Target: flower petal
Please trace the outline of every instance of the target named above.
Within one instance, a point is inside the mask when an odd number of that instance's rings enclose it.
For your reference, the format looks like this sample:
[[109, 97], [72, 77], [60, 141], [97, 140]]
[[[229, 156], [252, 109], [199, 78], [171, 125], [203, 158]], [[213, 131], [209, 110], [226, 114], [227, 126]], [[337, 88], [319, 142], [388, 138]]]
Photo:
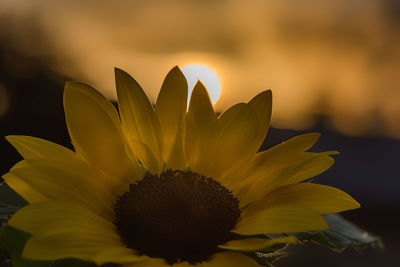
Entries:
[[121, 177], [122, 180], [135, 180], [141, 177], [141, 172], [138, 164], [135, 159], [131, 159], [126, 151], [118, 114], [113, 105], [102, 95], [93, 88], [83, 83], [71, 82], [67, 82], [64, 91], [64, 106], [66, 121], [72, 142], [78, 154], [95, 166], [100, 169], [115, 177]]
[[285, 237], [280, 237], [272, 239], [252, 238], [245, 239], [235, 240], [230, 241], [222, 245], [219, 245], [220, 248], [228, 250], [241, 251], [259, 251], [267, 248], [276, 244], [285, 243], [296, 243], [297, 239], [293, 236], [283, 236]]
[[[275, 146], [270, 149], [260, 153], [258, 156], [261, 157], [259, 160], [264, 160], [264, 159], [269, 157], [270, 153], [274, 151], [275, 152], [280, 151], [277, 153], [282, 154], [284, 154], [307, 151], [309, 149], [317, 142], [321, 135], [320, 133], [312, 132], [293, 137], [288, 140], [281, 143]], [[276, 157], [279, 154], [275, 154]]]
[[27, 232], [33, 235], [40, 234], [46, 232], [60, 232], [79, 229], [84, 229], [89, 233], [96, 233], [103, 230], [103, 234], [98, 236], [112, 240], [112, 243], [118, 242], [119, 238], [113, 223], [94, 213], [85, 207], [74, 203], [58, 200], [49, 200], [30, 204], [20, 209], [12, 216], [8, 222], [8, 225]]
[[67, 160], [76, 157], [74, 152], [62, 146], [52, 142], [42, 139], [35, 137], [19, 135], [10, 135], [6, 137], [6, 138], [15, 148], [23, 158], [27, 159], [34, 158], [51, 158]]
[[256, 96], [247, 104], [238, 104], [229, 109], [220, 116], [217, 123], [218, 124], [215, 145], [212, 152], [213, 158], [211, 162], [218, 162], [218, 168], [212, 177], [218, 177], [231, 168], [236, 164], [242, 165], [243, 162], [248, 162], [251, 157], [258, 151], [266, 136], [269, 125], [271, 115], [272, 99], [272, 95], [270, 90], [261, 93]]
[[11, 218], [8, 223], [11, 226], [29, 233], [33, 235], [26, 243], [22, 256], [25, 258], [36, 260], [53, 260], [72, 257], [94, 262], [99, 265], [107, 262], [122, 263], [129, 261], [143, 260], [147, 257], [138, 256], [133, 250], [125, 248], [118, 234], [114, 224], [95, 214], [89, 210], [76, 204], [60, 201], [45, 201], [31, 204], [17, 211]]
[[150, 258], [144, 261], [140, 262], [125, 263], [122, 267], [166, 267], [170, 266], [164, 259], [158, 258]]
[[[249, 183], [253, 184], [255, 180], [260, 179], [257, 177], [268, 175], [276, 170], [292, 164], [303, 157], [302, 151], [303, 152], [311, 147], [319, 138], [320, 134], [316, 133], [308, 133], [310, 134], [305, 134], [294, 137], [265, 151], [257, 153], [252, 160], [240, 168], [233, 169], [225, 175], [222, 179], [228, 186], [239, 187], [243, 184]], [[246, 180], [242, 178], [246, 176]]]
[[169, 72], [164, 81], [159, 94], [158, 97], [155, 110], [159, 120], [163, 136], [163, 158], [166, 163], [168, 168], [177, 169], [185, 169], [185, 160], [183, 146], [184, 117], [187, 109], [188, 86], [185, 77], [178, 67], [176, 66]]
[[121, 70], [116, 68], [115, 71], [116, 84], [118, 97], [118, 102], [122, 125], [125, 135], [134, 154], [139, 153], [143, 154], [147, 152], [139, 152], [144, 148], [140, 146], [136, 147], [136, 142], [142, 142], [153, 152], [157, 159], [157, 164], [156, 168], [149, 168], [148, 163], [144, 160], [146, 159], [138, 158], [150, 172], [155, 173], [161, 172], [163, 167], [162, 155], [162, 137], [161, 126], [153, 107], [150, 102], [145, 93], [138, 83], [128, 74]]
[[205, 267], [221, 267], [225, 266], [234, 267], [260, 267], [260, 266], [256, 261], [249, 257], [239, 253], [231, 252], [222, 252], [214, 255], [212, 257], [209, 261], [204, 261], [202, 266]]
[[315, 144], [318, 139], [320, 135], [319, 133], [309, 133], [294, 137], [265, 151], [256, 154], [256, 156], [252, 159], [251, 163], [251, 168], [262, 171], [265, 169], [270, 167], [270, 165], [279, 165], [286, 164], [290, 163], [290, 159], [302, 154], [301, 152], [303, 152], [309, 149]]
[[[338, 213], [347, 210], [355, 209], [360, 207], [359, 203], [346, 193], [334, 187], [311, 183], [299, 183], [282, 187], [281, 187], [274, 191], [261, 201], [265, 207], [266, 203], [276, 202], [277, 203], [284, 204], [295, 203], [302, 206], [310, 208], [321, 214]], [[258, 205], [255, 202], [254, 205]]]
[[10, 172], [6, 173], [2, 177], [9, 187], [10, 187], [23, 198], [28, 202], [31, 203], [47, 200], [48, 200], [48, 198], [36, 190], [31, 186], [18, 177], [14, 174]]
[[146, 169], [150, 171], [151, 173], [155, 174], [160, 172], [160, 164], [161, 162], [159, 157], [155, 154], [153, 152], [150, 147], [149, 147], [144, 143], [140, 141], [132, 140], [129, 142], [131, 147], [134, 147], [136, 152], [135, 153], [136, 155], [144, 165]]
[[328, 225], [319, 213], [311, 209], [294, 204], [290, 205], [281, 205], [269, 206], [265, 205], [262, 210], [261, 206], [254, 206], [252, 205], [246, 208], [242, 213], [238, 223], [233, 231], [234, 232], [241, 235], [253, 235], [267, 233], [282, 233], [299, 232], [321, 230], [328, 229]]
[[304, 163], [290, 178], [285, 181], [282, 185], [295, 184], [316, 176], [322, 173], [328, 169], [334, 164], [335, 160], [329, 155], [335, 155], [339, 153], [336, 151], [327, 152], [319, 153], [319, 155]]
[[103, 214], [112, 220], [113, 216], [113, 206], [116, 200], [116, 195], [114, 195], [108, 187], [111, 184], [106, 180], [111, 180], [103, 176], [100, 172], [96, 172], [87, 166], [81, 164], [52, 159], [29, 159], [17, 164], [9, 171], [42, 195], [50, 199], [57, 200], [66, 200], [81, 204], [100, 214]]
[[[313, 177], [321, 173], [333, 165], [334, 160], [328, 155], [336, 153], [334, 152], [313, 153], [309, 152], [302, 152], [296, 154], [288, 155], [287, 160], [280, 162], [271, 161], [252, 171], [248, 169], [248, 176], [240, 182], [239, 181], [229, 186], [235, 191], [238, 197], [242, 200], [242, 204], [246, 204], [263, 198], [270, 192], [279, 187], [287, 184], [296, 183]], [[245, 177], [244, 174], [238, 174], [238, 177]]]
[[186, 261], [181, 262], [177, 263], [176, 263], [171, 266], [176, 267], [189, 267], [202, 266], [202, 264], [200, 263], [192, 264]]
[[186, 159], [188, 164], [193, 171], [207, 175], [212, 176], [213, 170], [211, 165], [210, 167], [210, 159], [212, 150], [210, 149], [213, 145], [215, 141], [214, 137], [217, 118], [212, 105], [211, 100], [206, 89], [202, 83], [198, 81], [193, 89], [189, 105], [189, 110], [185, 117], [186, 127], [185, 145]]
[[184, 142], [185, 138], [184, 131], [184, 124], [183, 122], [181, 126], [182, 128], [178, 133], [175, 138], [169, 157], [167, 160], [166, 165], [167, 163], [167, 168], [182, 170], [186, 168], [186, 160], [184, 150]]
[[140, 256], [130, 249], [123, 246], [122, 244], [118, 245], [114, 245], [104, 244], [104, 240], [91, 240], [86, 236], [82, 236], [82, 233], [68, 232], [55, 234], [44, 234], [31, 237], [26, 244], [22, 256], [24, 258], [34, 260], [42, 260], [44, 261], [68, 258], [77, 258], [86, 261], [94, 262], [98, 265], [111, 262], [114, 263], [121, 263], [137, 261], [141, 262], [147, 257], [143, 256]]

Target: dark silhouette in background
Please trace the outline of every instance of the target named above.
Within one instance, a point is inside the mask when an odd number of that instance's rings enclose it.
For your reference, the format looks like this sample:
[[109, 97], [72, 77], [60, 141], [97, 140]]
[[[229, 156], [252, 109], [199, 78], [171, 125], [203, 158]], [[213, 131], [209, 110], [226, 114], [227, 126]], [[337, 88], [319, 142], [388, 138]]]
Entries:
[[[400, 252], [399, 236], [397, 216], [400, 210], [400, 170], [398, 166], [400, 162], [400, 141], [379, 137], [350, 137], [339, 134], [325, 126], [326, 119], [322, 118], [316, 127], [305, 132], [316, 131], [322, 133], [322, 137], [315, 147], [315, 151], [337, 150], [342, 153], [336, 157], [336, 164], [329, 170], [315, 179], [320, 183], [335, 186], [347, 192], [356, 198], [362, 205], [361, 209], [345, 213], [344, 216], [357, 224], [364, 229], [381, 236], [386, 246], [386, 251], [382, 253], [369, 249], [360, 255], [350, 248], [338, 255], [328, 249], [311, 244], [289, 248], [293, 255], [283, 259], [277, 263], [277, 267], [292, 266], [339, 266], [344, 267], [367, 266], [397, 266], [396, 252]], [[20, 134], [40, 137], [71, 148], [64, 117], [62, 103], [63, 86], [68, 77], [63, 77], [51, 71], [37, 59], [28, 57], [0, 46], [0, 97], [4, 99], [0, 103], [0, 110], [4, 109], [0, 114], [0, 174], [6, 173], [20, 158], [16, 151], [6, 141], [3, 137], [11, 134]], [[269, 132], [267, 138], [262, 147], [263, 150], [271, 146], [279, 143], [303, 132], [287, 130], [280, 130], [272, 128]]]

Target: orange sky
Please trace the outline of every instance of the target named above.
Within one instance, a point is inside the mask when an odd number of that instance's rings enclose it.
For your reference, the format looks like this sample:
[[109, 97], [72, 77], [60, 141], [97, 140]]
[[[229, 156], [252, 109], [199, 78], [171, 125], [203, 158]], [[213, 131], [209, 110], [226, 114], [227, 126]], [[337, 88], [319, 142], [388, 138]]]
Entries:
[[282, 128], [305, 129], [315, 124], [316, 115], [327, 116], [332, 126], [348, 135], [383, 134], [400, 138], [400, 18], [390, 12], [390, 1], [348, 1], [342, 0], [320, 1], [259, 1], [255, 0], [195, 1], [65, 1], [22, 1], [2, 0], [0, 4], [0, 35], [25, 53], [44, 59], [50, 68], [74, 79], [89, 82], [111, 98], [115, 98], [113, 71], [114, 66], [125, 69], [141, 83], [152, 100], [155, 99], [165, 74], [175, 65], [183, 66], [192, 63], [203, 64], [210, 67], [218, 74], [221, 81], [221, 97], [214, 107], [220, 111], [239, 101], [246, 101], [262, 90], [272, 89], [274, 97], [273, 126]]

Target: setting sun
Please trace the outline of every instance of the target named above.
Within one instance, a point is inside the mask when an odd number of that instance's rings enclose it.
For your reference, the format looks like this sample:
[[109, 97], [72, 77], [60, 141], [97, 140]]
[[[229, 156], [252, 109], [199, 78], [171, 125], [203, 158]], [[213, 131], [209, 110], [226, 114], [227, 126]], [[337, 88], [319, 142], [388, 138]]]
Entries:
[[203, 65], [187, 65], [181, 69], [183, 73], [187, 80], [188, 84], [189, 96], [190, 96], [194, 86], [198, 80], [202, 82], [208, 90], [212, 103], [215, 104], [219, 97], [221, 88], [220, 82], [216, 74], [209, 68]]

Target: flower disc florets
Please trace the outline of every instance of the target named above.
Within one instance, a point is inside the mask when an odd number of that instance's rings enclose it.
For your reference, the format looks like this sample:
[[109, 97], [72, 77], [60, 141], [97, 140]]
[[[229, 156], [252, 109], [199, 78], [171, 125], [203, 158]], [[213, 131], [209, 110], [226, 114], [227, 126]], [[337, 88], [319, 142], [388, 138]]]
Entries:
[[235, 225], [240, 215], [239, 203], [229, 190], [216, 181], [196, 173], [188, 171], [176, 171], [168, 170], [159, 176], [149, 175], [138, 182], [130, 186], [130, 191], [121, 196], [116, 206], [116, 224], [121, 235], [128, 247], [135, 249], [140, 253], [153, 257], [163, 258], [171, 264], [179, 261], [200, 262], [218, 251], [218, 245], [232, 239], [232, 235], [230, 231]]

